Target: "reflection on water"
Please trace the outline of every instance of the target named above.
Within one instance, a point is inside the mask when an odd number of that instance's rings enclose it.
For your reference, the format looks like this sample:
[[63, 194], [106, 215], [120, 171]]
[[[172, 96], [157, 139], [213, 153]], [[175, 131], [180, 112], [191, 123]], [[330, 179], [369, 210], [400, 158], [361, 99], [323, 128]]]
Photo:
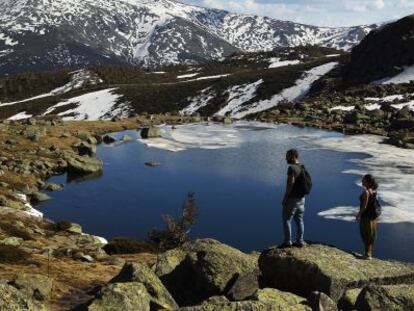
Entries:
[[[346, 211], [351, 213], [357, 204], [361, 189], [355, 182], [360, 177], [345, 173], [354, 170], [360, 172], [363, 168], [360, 163], [354, 163], [349, 160], [368, 161], [368, 156], [358, 153], [350, 153], [318, 146], [315, 142], [321, 139], [341, 139], [342, 135], [311, 129], [288, 126], [256, 125], [242, 124], [230, 127], [216, 126], [206, 129], [199, 125], [191, 125], [173, 130], [168, 127], [162, 128], [166, 139], [152, 149], [139, 141], [98, 147], [98, 153], [104, 164], [104, 175], [97, 179], [88, 180], [82, 183], [68, 183], [63, 191], [52, 193], [52, 199], [41, 206], [42, 211], [50, 218], [56, 220], [67, 219], [82, 224], [84, 231], [110, 238], [117, 236], [133, 236], [145, 238], [148, 231], [154, 227], [162, 227], [161, 214], [178, 215], [187, 192], [195, 192], [199, 210], [199, 223], [193, 228], [192, 236], [215, 238], [246, 251], [258, 250], [282, 242], [281, 205], [286, 176], [285, 151], [293, 147], [298, 148], [313, 178], [314, 188], [307, 200], [305, 219], [305, 235], [307, 239], [333, 244], [349, 250], [361, 251], [362, 247], [357, 223], [321, 218], [318, 213], [339, 206], [351, 207]], [[410, 246], [414, 240], [414, 224], [380, 224], [376, 253], [380, 257], [414, 261], [414, 251]], [[181, 152], [172, 152], [161, 148], [171, 146], [171, 141], [180, 145]], [[120, 139], [125, 133], [138, 140], [138, 132], [130, 131], [113, 135]], [[144, 164], [151, 161], [160, 162], [160, 167], [149, 167]], [[53, 182], [65, 182], [65, 175], [52, 178]], [[212, 140], [220, 148], [202, 149], [203, 144], [213, 146]]]
[[83, 182], [88, 181], [99, 179], [103, 176], [103, 172], [93, 172], [95, 173], [91, 173], [82, 175], [72, 173], [68, 173], [67, 176], [67, 183], [79, 183]]

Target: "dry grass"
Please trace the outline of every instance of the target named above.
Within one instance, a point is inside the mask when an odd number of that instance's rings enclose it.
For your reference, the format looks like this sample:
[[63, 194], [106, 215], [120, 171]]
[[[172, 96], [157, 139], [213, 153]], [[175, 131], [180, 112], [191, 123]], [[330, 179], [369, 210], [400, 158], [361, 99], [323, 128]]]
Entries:
[[[24, 175], [9, 171], [5, 171], [3, 176], [0, 176], [0, 182], [4, 182], [10, 185], [14, 188], [17, 189], [21, 189], [25, 187], [26, 185], [30, 187], [36, 185], [38, 178], [34, 175], [31, 174], [22, 176]], [[7, 192], [3, 191], [3, 194], [7, 194]], [[1, 189], [0, 192], [1, 194]]]
[[[37, 266], [24, 264], [12, 263], [4, 264], [0, 262], [0, 279], [14, 279], [17, 274], [24, 273], [39, 274], [50, 277], [53, 281], [53, 286], [51, 298], [47, 303], [49, 310], [68, 310], [92, 298], [83, 292], [83, 290], [89, 289], [106, 283], [118, 273], [122, 267], [122, 265], [103, 262], [90, 263], [86, 263], [69, 259], [53, 259], [49, 261], [46, 256], [34, 255], [33, 259], [37, 262]], [[151, 254], [141, 254], [137, 255], [131, 255], [125, 258], [130, 261], [143, 262], [154, 262], [155, 256]]]

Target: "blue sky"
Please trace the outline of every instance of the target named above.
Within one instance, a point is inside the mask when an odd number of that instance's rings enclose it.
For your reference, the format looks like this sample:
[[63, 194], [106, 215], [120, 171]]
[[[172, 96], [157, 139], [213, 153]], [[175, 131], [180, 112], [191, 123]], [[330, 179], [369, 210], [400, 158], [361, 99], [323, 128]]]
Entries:
[[233, 12], [262, 15], [284, 20], [289, 20], [309, 24], [324, 26], [346, 26], [368, 24], [396, 19], [407, 15], [414, 14], [414, 0], [180, 0], [182, 2], [199, 5], [205, 7], [210, 7], [227, 10]]

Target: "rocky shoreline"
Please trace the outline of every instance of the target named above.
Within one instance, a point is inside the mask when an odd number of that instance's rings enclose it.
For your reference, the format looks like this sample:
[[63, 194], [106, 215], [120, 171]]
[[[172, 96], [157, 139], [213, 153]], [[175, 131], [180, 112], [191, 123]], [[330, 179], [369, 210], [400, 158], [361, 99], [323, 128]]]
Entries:
[[[43, 218], [30, 205], [49, 199], [44, 191], [58, 191], [64, 186], [46, 182], [49, 176], [67, 172], [70, 178], [84, 178], [102, 172], [102, 162], [95, 157], [97, 144], [115, 142], [107, 133], [152, 126], [158, 124], [176, 124], [201, 121], [200, 117], [162, 116], [145, 116], [111, 122], [63, 122], [57, 118], [41, 118], [15, 122], [3, 121], [0, 125], [0, 305], [2, 310], [177, 310], [185, 311], [254, 310], [402, 310], [414, 306], [414, 265], [381, 260], [363, 261], [351, 254], [329, 246], [314, 244], [302, 249], [295, 248], [283, 250], [272, 248], [261, 253], [247, 254], [214, 240], [206, 239], [189, 242], [178, 248], [158, 254], [154, 247], [143, 242], [138, 244], [140, 249], [126, 254], [106, 253], [104, 239], [84, 233], [79, 225], [66, 221], [53, 222]], [[227, 118], [219, 121], [228, 124], [232, 121]], [[159, 135], [153, 129], [148, 136]]]
[[[412, 95], [401, 96], [389, 101], [375, 97], [374, 103], [368, 104], [365, 99], [369, 95], [361, 96], [352, 95], [348, 96], [335, 94], [335, 96], [328, 96], [326, 94], [316, 97], [312, 97], [305, 101], [294, 104], [290, 103], [282, 103], [274, 108], [264, 112], [249, 116], [249, 119], [253, 119], [265, 122], [272, 122], [311, 127], [340, 132], [346, 135], [365, 134], [372, 134], [386, 137], [384, 143], [393, 145], [401, 148], [414, 149], [414, 112], [407, 103], [414, 100]], [[405, 105], [400, 110], [393, 106]], [[365, 94], [378, 94], [374, 92]]]
[[[48, 199], [47, 191], [60, 191], [64, 185], [48, 183], [47, 179], [53, 175], [67, 173], [71, 180], [86, 179], [102, 172], [102, 161], [95, 157], [97, 143], [113, 143], [113, 138], [105, 133], [115, 132], [166, 123], [177, 124], [194, 121], [192, 117], [146, 115], [141, 117], [103, 122], [63, 122], [57, 117], [36, 118], [19, 121], [0, 121], [0, 283], [5, 286], [0, 291], [0, 310], [67, 310], [90, 296], [84, 287], [93, 287], [110, 279], [128, 258], [144, 261], [153, 261], [154, 248], [143, 244], [141, 254], [117, 255], [110, 256], [102, 249], [106, 243], [105, 239], [84, 233], [79, 225], [66, 221], [53, 222], [43, 218], [41, 213], [31, 207]], [[25, 285], [16, 285], [15, 281], [20, 278], [26, 279]], [[29, 294], [25, 288], [33, 286], [36, 293]], [[38, 291], [46, 291], [38, 297]]]
[[106, 285], [100, 288], [93, 299], [76, 310], [148, 310], [211, 311], [227, 310], [238, 311], [261, 310], [297, 310], [411, 310], [414, 306], [414, 265], [375, 259], [371, 261], [361, 260], [351, 254], [333, 247], [320, 244], [311, 244], [303, 248], [278, 249], [274, 247], [260, 253], [246, 254], [210, 238], [188, 242], [178, 248], [166, 252], [159, 255], [155, 264], [151, 266], [132, 262], [126, 263], [120, 272]]

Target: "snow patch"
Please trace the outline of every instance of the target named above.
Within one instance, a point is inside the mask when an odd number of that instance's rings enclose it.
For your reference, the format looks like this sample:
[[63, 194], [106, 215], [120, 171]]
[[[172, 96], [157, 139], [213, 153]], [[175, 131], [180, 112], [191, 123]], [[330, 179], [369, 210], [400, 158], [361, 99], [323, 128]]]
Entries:
[[51, 96], [55, 96], [62, 95], [74, 90], [79, 89], [88, 85], [95, 85], [99, 84], [103, 82], [97, 75], [87, 70], [82, 69], [82, 70], [75, 71], [70, 74], [72, 74], [71, 78], [69, 82], [63, 86], [55, 89], [48, 93], [43, 94], [22, 100], [12, 102], [4, 103], [0, 103], [0, 107], [7, 106], [30, 101], [47, 97]]
[[221, 75], [216, 75], [212, 76], [200, 77], [195, 79], [189, 80], [184, 81], [184, 82], [188, 82], [204, 80], [215, 79], [219, 78], [224, 77], [230, 76], [230, 74], [223, 74]]
[[4, 44], [10, 46], [14, 46], [18, 44], [19, 44], [19, 42], [14, 40], [10, 37], [4, 34], [5, 33], [0, 33], [0, 40], [4, 41]]
[[287, 60], [281, 61], [280, 58], [271, 58], [270, 60], [270, 64], [268, 68], [275, 68], [282, 67], [290, 65], [295, 65], [300, 63], [300, 60]]
[[321, 77], [326, 74], [330, 71], [337, 66], [338, 62], [331, 62], [317, 67], [305, 72], [302, 76], [302, 78], [296, 81], [294, 86], [283, 90], [280, 94], [274, 95], [271, 99], [267, 100], [259, 101], [253, 104], [248, 107], [244, 107], [244, 110], [235, 113], [232, 117], [240, 119], [250, 114], [260, 112], [271, 108], [277, 106], [277, 104], [284, 100], [288, 101], [293, 102], [297, 101], [303, 98], [310, 91], [311, 85]]
[[387, 102], [391, 102], [397, 99], [400, 100], [401, 100], [405, 97], [404, 96], [403, 94], [398, 94], [394, 95], [391, 95], [380, 98], [374, 97], [368, 97], [364, 99], [367, 101], [378, 101]]
[[63, 120], [98, 120], [109, 119], [111, 115], [111, 112], [122, 95], [112, 93], [118, 88], [112, 88], [89, 93], [61, 102], [49, 108], [44, 114], [45, 115], [54, 113], [57, 108], [72, 105], [76, 105], [76, 107], [67, 110], [63, 112], [58, 113], [58, 115], [63, 117]]
[[[414, 100], [405, 103], [395, 104], [390, 104], [390, 106], [396, 109], [400, 110], [405, 107], [409, 107], [413, 112], [414, 110]], [[341, 106], [336, 106], [328, 110], [333, 111], [338, 110], [347, 111], [351, 111], [355, 109], [355, 106], [353, 105], [349, 106], [345, 106], [339, 105]], [[381, 105], [379, 104], [377, 104], [373, 103], [375, 104], [370, 104], [364, 105], [364, 108], [370, 111], [378, 109], [381, 109]]]
[[177, 79], [191, 78], [196, 76], [200, 74], [198, 73], [191, 73], [193, 74], [189, 74], [181, 75], [177, 76]]
[[243, 104], [253, 99], [256, 95], [257, 90], [259, 86], [264, 82], [261, 78], [260, 80], [254, 83], [231, 87], [228, 91], [229, 95], [226, 106], [216, 113], [217, 115], [224, 116], [229, 113], [231, 115], [235, 114], [242, 109]]
[[213, 88], [209, 87], [205, 89], [201, 91], [200, 91], [198, 95], [192, 98], [187, 98], [187, 99], [190, 103], [187, 107], [180, 111], [181, 114], [186, 115], [191, 115], [198, 111], [201, 108], [209, 104], [209, 102], [213, 99], [216, 94], [215, 93], [212, 89]]
[[21, 120], [30, 118], [34, 115], [29, 114], [28, 115], [26, 111], [22, 112], [21, 112], [13, 116], [8, 118], [8, 120]]
[[388, 77], [380, 80], [374, 81], [373, 84], [396, 84], [409, 83], [414, 80], [414, 65], [410, 66], [408, 66], [404, 67], [404, 70], [399, 74], [391, 78]]

